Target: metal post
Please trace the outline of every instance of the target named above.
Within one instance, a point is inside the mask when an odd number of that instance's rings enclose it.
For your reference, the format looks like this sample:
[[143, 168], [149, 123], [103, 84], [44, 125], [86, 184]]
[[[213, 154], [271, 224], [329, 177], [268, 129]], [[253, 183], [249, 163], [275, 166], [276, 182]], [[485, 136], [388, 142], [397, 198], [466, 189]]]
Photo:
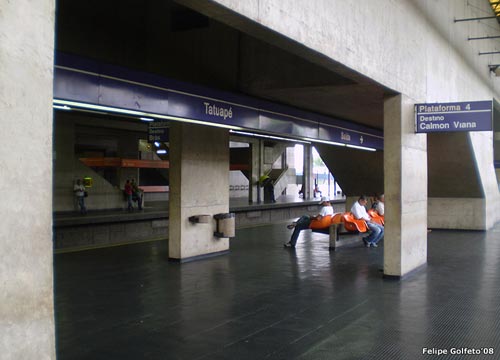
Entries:
[[487, 16], [489, 17], [484, 17], [468, 18], [458, 19], [454, 19], [454, 22], [459, 22], [472, 21], [477, 20], [494, 19], [498, 17], [496, 16]]
[[476, 40], [493, 39], [500, 38], [500, 34], [499, 36], [492, 36], [476, 37], [469, 37], [468, 40]]
[[500, 51], [494, 51], [492, 52], [479, 52], [478, 55], [483, 55], [496, 54], [500, 54]]

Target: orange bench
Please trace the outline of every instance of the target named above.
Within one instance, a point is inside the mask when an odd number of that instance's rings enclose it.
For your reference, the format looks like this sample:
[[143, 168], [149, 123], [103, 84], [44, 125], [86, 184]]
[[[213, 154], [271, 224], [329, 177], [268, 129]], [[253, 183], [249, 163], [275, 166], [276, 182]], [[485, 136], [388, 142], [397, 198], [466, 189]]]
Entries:
[[376, 210], [372, 209], [371, 209], [367, 211], [369, 216], [371, 217], [373, 221], [383, 226], [384, 226], [385, 221], [384, 220], [384, 216], [379, 214]]
[[[353, 240], [361, 242], [362, 239], [359, 234], [368, 232], [368, 228], [363, 220], [356, 220], [351, 212], [347, 212], [345, 213], [338, 213], [331, 217], [330, 224], [328, 228], [310, 229], [314, 232], [328, 234], [330, 242], [329, 245], [329, 249], [333, 251], [337, 248], [353, 242]], [[349, 237], [340, 239], [340, 235], [356, 235], [355, 239]]]

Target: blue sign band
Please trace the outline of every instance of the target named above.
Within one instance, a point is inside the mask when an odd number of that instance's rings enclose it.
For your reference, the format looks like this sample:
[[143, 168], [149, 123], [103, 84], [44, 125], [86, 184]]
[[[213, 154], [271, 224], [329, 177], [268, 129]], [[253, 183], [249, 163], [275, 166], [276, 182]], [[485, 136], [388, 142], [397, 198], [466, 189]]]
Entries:
[[[56, 57], [56, 66], [54, 70], [54, 99], [72, 101], [144, 112], [154, 117], [154, 114], [196, 120], [210, 123], [226, 125], [273, 134], [322, 141], [327, 141], [383, 149], [383, 135], [382, 131], [346, 121], [262, 100], [185, 83], [149, 74], [100, 63], [70, 55], [58, 53]], [[158, 131], [157, 138], [163, 138]]]

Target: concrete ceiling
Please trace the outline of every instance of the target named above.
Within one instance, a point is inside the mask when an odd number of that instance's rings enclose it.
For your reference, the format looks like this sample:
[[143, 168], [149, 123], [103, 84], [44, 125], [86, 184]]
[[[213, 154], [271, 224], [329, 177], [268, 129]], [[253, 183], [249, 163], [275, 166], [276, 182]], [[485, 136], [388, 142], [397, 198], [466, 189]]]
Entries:
[[[395, 94], [391, 91], [354, 71], [293, 41], [210, 2], [199, 0], [180, 0], [176, 1], [239, 31], [243, 34], [240, 50], [242, 54], [242, 60], [240, 79], [240, 90], [250, 95], [344, 119], [379, 129], [383, 129], [383, 101], [385, 96]], [[253, 70], [245, 63], [252, 62]]]
[[90, 0], [83, 2], [60, 0], [58, 4], [56, 40], [57, 50], [95, 59], [176, 79], [234, 92], [238, 92], [330, 116], [347, 120], [383, 130], [383, 100], [391, 91], [322, 55], [234, 13], [212, 2], [204, 0], [184, 0], [175, 2], [163, 0], [146, 0], [138, 7], [134, 0], [123, 0], [118, 8], [111, 0]]

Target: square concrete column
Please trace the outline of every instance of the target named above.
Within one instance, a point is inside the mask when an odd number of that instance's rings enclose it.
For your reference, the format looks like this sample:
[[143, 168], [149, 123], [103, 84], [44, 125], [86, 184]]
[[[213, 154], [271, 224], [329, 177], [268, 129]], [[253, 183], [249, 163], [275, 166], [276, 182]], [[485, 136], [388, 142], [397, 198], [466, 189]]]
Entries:
[[307, 199], [309, 200], [313, 198], [313, 194], [312, 190], [314, 181], [313, 180], [313, 162], [312, 145], [304, 144], [303, 149], [303, 182], [302, 180], [303, 186], [303, 199]]
[[10, 1], [0, 0], [0, 116], [2, 127], [0, 142], [2, 151], [0, 185], [2, 200], [0, 204], [0, 216], [2, 224], [0, 232], [0, 358], [4, 360], [33, 359], [55, 359], [52, 230], [52, 107], [54, 28], [54, 0], [31, 1], [25, 0]]
[[[228, 251], [229, 247], [229, 239], [213, 237], [217, 226], [212, 215], [229, 212], [229, 130], [212, 127], [179, 123], [172, 123], [170, 135], [170, 190], [169, 213], [169, 257], [174, 260], [187, 261], [200, 257], [216, 255]], [[208, 223], [193, 224], [187, 219], [196, 215], [210, 215], [211, 219]]]
[[261, 155], [263, 146], [262, 141], [258, 139], [249, 139], [250, 149], [251, 153], [250, 157], [249, 184], [249, 203], [260, 203], [263, 198], [262, 191], [259, 181], [263, 167], [263, 156]]
[[384, 171], [385, 205], [384, 269], [384, 276], [400, 278], [427, 263], [427, 147], [426, 134], [414, 134], [414, 101], [403, 95], [399, 95], [386, 100], [384, 104]]

